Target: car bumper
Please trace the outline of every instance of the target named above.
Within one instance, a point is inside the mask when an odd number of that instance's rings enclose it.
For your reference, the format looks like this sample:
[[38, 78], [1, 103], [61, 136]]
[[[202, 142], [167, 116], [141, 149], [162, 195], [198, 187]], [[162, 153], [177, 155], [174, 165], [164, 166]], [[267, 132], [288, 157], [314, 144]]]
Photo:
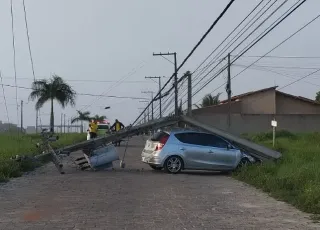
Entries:
[[142, 153], [142, 162], [148, 164], [158, 166], [162, 166], [162, 159], [158, 156], [156, 156], [152, 154], [148, 154]]

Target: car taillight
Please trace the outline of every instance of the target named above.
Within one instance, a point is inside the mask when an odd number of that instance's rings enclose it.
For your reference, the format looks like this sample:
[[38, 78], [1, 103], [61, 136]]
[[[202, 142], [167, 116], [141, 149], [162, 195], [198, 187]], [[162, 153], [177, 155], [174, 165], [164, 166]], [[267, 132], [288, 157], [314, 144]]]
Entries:
[[166, 143], [169, 137], [167, 135], [166, 137], [162, 137], [159, 142], [161, 143], [158, 143], [155, 149], [155, 151], [157, 151], [161, 150]]

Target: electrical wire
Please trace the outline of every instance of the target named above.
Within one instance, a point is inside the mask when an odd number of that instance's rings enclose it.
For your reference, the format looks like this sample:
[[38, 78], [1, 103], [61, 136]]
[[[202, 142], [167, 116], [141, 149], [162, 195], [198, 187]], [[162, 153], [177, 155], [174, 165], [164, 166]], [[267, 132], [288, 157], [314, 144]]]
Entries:
[[[293, 66], [280, 66], [264, 65], [254, 65], [256, 64], [252, 65], [252, 66], [257, 67], [276, 69], [291, 69], [308, 70], [314, 70], [320, 68], [318, 67], [309, 67]], [[241, 67], [246, 67], [246, 65], [240, 63], [238, 64], [235, 65]]]
[[[246, 48], [242, 51], [240, 55], [236, 55], [238, 56], [232, 60], [230, 64], [232, 64], [237, 60], [244, 54], [248, 51], [260, 41], [268, 34], [274, 29], [281, 23], [289, 16], [295, 11], [303, 4], [307, 1], [305, 0], [303, 0], [301, 3], [296, 6], [279, 21], [269, 29], [260, 37], [251, 44]], [[215, 76], [210, 79], [198, 90], [193, 95], [193, 96], [195, 95], [211, 82], [214, 79], [222, 73], [228, 66], [226, 65], [223, 69], [218, 72]], [[272, 50], [267, 53], [268, 54], [281, 45], [279, 45], [275, 47]], [[259, 58], [257, 61], [252, 64], [254, 64], [259, 60]], [[242, 72], [245, 71], [244, 69]], [[233, 78], [236, 77], [235, 75]], [[289, 37], [288, 39], [290, 39]], [[283, 42], [285, 42], [284, 40]]]
[[[16, 62], [16, 52], [15, 41], [14, 26], [14, 22], [13, 5], [13, 0], [10, 0], [10, 4], [11, 22], [11, 27], [12, 39], [13, 57], [14, 74], [15, 80], [15, 85], [17, 85], [17, 79]], [[18, 99], [16, 99], [16, 108], [17, 122], [17, 126], [19, 126], [19, 110]], [[18, 89], [16, 86], [15, 90], [16, 88], [16, 98], [18, 98]]]
[[29, 31], [28, 23], [27, 19], [27, 15], [25, 3], [25, 0], [23, 0], [23, 4], [24, 14], [25, 25], [27, 37], [29, 53], [30, 60], [32, 69], [32, 72], [33, 76], [35, 82], [36, 80], [34, 66], [33, 58], [31, 48], [30, 38]]
[[[98, 94], [82, 93], [77, 93], [77, 95], [86, 96], [99, 97], [114, 98], [125, 99], [142, 100], [149, 99], [147, 98], [142, 97], [124, 96], [107, 95]], [[18, 86], [7, 84], [5, 84], [1, 83], [0, 85], [7, 87], [16, 88], [31, 90], [33, 89], [29, 87], [20, 86]], [[89, 105], [92, 106], [92, 105], [93, 104]]]
[[104, 97], [101, 95], [104, 95], [108, 93], [113, 89], [121, 84], [123, 80], [131, 76], [137, 72], [137, 71], [145, 66], [146, 62], [143, 62], [143, 66], [142, 64], [140, 67], [132, 69], [134, 70], [130, 72], [127, 75], [123, 76], [120, 80], [115, 83], [117, 84], [115, 84], [110, 87], [105, 91], [98, 96], [98, 98], [97, 98], [90, 103], [89, 105], [84, 108], [80, 109], [80, 111], [83, 110], [81, 111], [88, 109], [90, 107], [96, 102], [102, 98]]
[[[264, 58], [268, 58], [283, 59], [320, 59], [320, 56], [277, 56], [268, 55], [264, 56]], [[248, 57], [246, 58], [251, 58], [262, 57], [258, 55], [243, 55], [242, 58]], [[235, 55], [230, 55], [233, 56], [237, 56]]]
[[[265, 0], [263, 0], [258, 3], [244, 19], [240, 22], [216, 48], [208, 55], [192, 73], [193, 75], [208, 59], [208, 58], [212, 56], [216, 50], [218, 50], [223, 44], [245, 21], [263, 2]], [[201, 69], [200, 73], [193, 77], [193, 82], [195, 82], [203, 72], [204, 72], [214, 63], [218, 61], [220, 62], [216, 64], [216, 65], [212, 70], [216, 67], [220, 65], [225, 58], [221, 58], [220, 61], [218, 56], [221, 52], [221, 50], [205, 67]], [[232, 38], [231, 41], [222, 48], [222, 51], [247, 27], [250, 23], [271, 1], [272, 0], [269, 0], [259, 11], [259, 12], [255, 14], [247, 24]], [[181, 92], [179, 89], [179, 96], [180, 96], [187, 90], [186, 86]], [[184, 79], [180, 78], [178, 82], [179, 83], [183, 80], [183, 85], [187, 79]], [[173, 85], [167, 92], [167, 93], [173, 90]], [[265, 13], [264, 11], [256, 21]], [[247, 31], [252, 25], [252, 24], [246, 29]], [[211, 71], [207, 74], [207, 75], [211, 73]], [[235, 41], [231, 44], [232, 45]]]
[[[193, 81], [197, 80], [199, 76], [205, 72], [212, 64], [216, 62], [216, 60], [222, 56], [224, 52], [232, 46], [237, 40], [255, 24], [266, 12], [275, 2], [268, 8], [263, 13], [262, 10], [266, 7], [267, 7], [271, 0], [269, 0], [256, 14], [252, 17], [236, 35], [220, 50], [204, 68], [202, 71], [195, 76], [194, 77]], [[249, 16], [258, 8], [256, 7], [255, 7]], [[238, 27], [238, 26], [233, 30], [235, 31]], [[223, 44], [222, 42], [217, 48]], [[247, 19], [248, 17], [244, 18]], [[223, 42], [226, 41], [225, 39]], [[216, 48], [214, 51], [217, 50]], [[259, 16], [258, 17], [258, 18], [255, 17]], [[195, 72], [194, 70], [193, 74]], [[211, 53], [210, 56], [212, 55]], [[260, 13], [260, 17], [259, 15]]]
[[300, 81], [316, 73], [320, 71], [320, 68], [304, 76], [299, 78], [300, 79], [296, 79], [296, 80], [291, 82], [286, 85], [285, 85], [280, 88], [279, 89], [279, 90], [287, 87]]
[[[289, 40], [297, 34], [307, 27], [312, 23], [317, 20], [320, 16], [320, 14], [318, 15], [303, 26], [301, 27], [296, 31], [282, 41], [266, 53], [263, 55], [259, 56], [259, 58], [248, 66], [243, 70], [231, 78], [232, 79], [233, 79], [238, 76], [253, 65], [273, 51]], [[223, 86], [225, 85], [223, 84], [222, 84], [211, 92], [211, 94]], [[242, 56], [243, 55], [237, 55], [238, 58]], [[201, 99], [197, 102], [198, 103]]]
[[[192, 55], [194, 52], [199, 46], [211, 31], [224, 15], [228, 10], [235, 0], [230, 0], [226, 7], [223, 10], [213, 23], [205, 33], [187, 56], [180, 65], [177, 69], [177, 73]], [[161, 91], [162, 92], [169, 83], [173, 78], [175, 76], [175, 72], [168, 80], [157, 94], [155, 97], [156, 99], [159, 95]], [[133, 125], [135, 124], [144, 113], [151, 104], [152, 103], [151, 101], [141, 114], [136, 118], [132, 124]]]
[[[24, 17], [26, 32], [28, 45], [29, 55], [31, 66], [33, 78], [33, 82], [37, 81], [36, 80], [34, 64], [32, 52], [30, 38], [28, 22], [27, 17], [27, 12], [25, 2], [25, 0], [22, 1], [23, 5], [24, 13]], [[40, 111], [36, 111], [36, 119], [40, 118], [39, 119], [40, 123], [40, 126], [42, 126], [42, 123], [40, 109], [38, 110]]]
[[[251, 69], [259, 71], [268, 72], [274, 73], [281, 76], [288, 78], [294, 79], [298, 79], [296, 78], [286, 74], [280, 73], [276, 71], [270, 69], [262, 68], [252, 67], [248, 67]], [[320, 87], [320, 84], [316, 84], [312, 82], [306, 81], [302, 81], [305, 83], [318, 87]], [[244, 66], [235, 64], [233, 66], [241, 67], [244, 68], [248, 66]]]
[[[276, 3], [276, 1], [272, 3], [272, 5], [267, 8], [262, 14], [260, 14], [268, 5], [271, 1], [272, 0], [269, 0], [243, 27], [215, 56], [196, 76], [193, 76], [193, 80], [192, 81], [194, 82], [211, 66], [217, 61], [220, 59], [219, 63], [214, 66], [204, 77], [208, 76], [225, 58], [221, 58], [223, 54], [223, 52], [227, 50], [229, 48], [249, 29], [266, 13], [268, 9]], [[254, 8], [242, 21], [242, 22], [235, 27], [235, 28], [218, 46], [205, 60], [206, 60], [228, 39], [237, 28], [239, 28], [242, 23], [259, 7], [262, 2], [261, 0]], [[187, 89], [188, 88], [184, 88], [182, 92], [183, 94]], [[197, 68], [192, 74], [196, 72], [199, 67], [197, 67]], [[241, 44], [247, 39], [245, 39], [239, 44]], [[199, 84], [201, 80], [200, 80], [195, 84]], [[204, 62], [203, 62], [199, 65], [201, 66]]]
[[[283, 87], [278, 88], [278, 90], [279, 90], [283, 89], [300, 81], [320, 71], [320, 68], [308, 74], [303, 76], [298, 79], [287, 84], [282, 86]], [[265, 95], [261, 95], [259, 96], [259, 95], [257, 96], [252, 100], [248, 103], [251, 104], [252, 104], [262, 98]]]
[[[243, 54], [253, 47], [256, 44], [274, 28], [281, 23], [284, 19], [290, 15], [290, 13], [288, 13], [293, 7], [297, 5], [300, 2], [297, 2], [292, 6], [284, 13], [278, 18], [266, 29], [255, 39], [245, 48], [239, 53], [242, 53]], [[258, 27], [253, 30], [249, 35], [253, 35], [251, 34], [255, 31], [265, 22], [277, 11], [288, 1], [285, 1], [272, 12], [263, 22], [258, 25]], [[225, 65], [225, 66], [222, 71], [218, 71], [220, 72], [214, 76], [216, 77], [210, 78], [212, 79], [205, 83], [204, 83], [200, 88], [194, 95], [200, 91], [201, 90], [214, 79], [220, 75], [224, 70], [226, 70], [228, 65]], [[232, 49], [230, 53], [234, 52], [236, 48], [238, 48], [244, 41], [248, 39], [248, 36], [241, 41], [237, 46]], [[231, 63], [234, 63], [237, 59], [241, 57], [241, 55], [233, 59]], [[198, 83], [205, 78], [208, 74], [206, 74]], [[288, 14], [283, 18], [281, 19], [287, 12]], [[277, 20], [282, 19], [279, 21]], [[264, 14], [266, 12], [265, 10]], [[195, 87], [197, 85], [196, 83]], [[291, 13], [293, 12], [292, 10]]]
[[[82, 79], [64, 79], [68, 82], [80, 82], [97, 83], [116, 83], [120, 81], [113, 80], [100, 80]], [[142, 83], [149, 84], [149, 82], [137, 80], [134, 80], [130, 81], [122, 81], [122, 85], [124, 83], [137, 83], [141, 84]], [[18, 80], [30, 80], [34, 81], [34, 79], [32, 78], [21, 77], [17, 77]], [[5, 79], [14, 79], [14, 77], [2, 77]]]

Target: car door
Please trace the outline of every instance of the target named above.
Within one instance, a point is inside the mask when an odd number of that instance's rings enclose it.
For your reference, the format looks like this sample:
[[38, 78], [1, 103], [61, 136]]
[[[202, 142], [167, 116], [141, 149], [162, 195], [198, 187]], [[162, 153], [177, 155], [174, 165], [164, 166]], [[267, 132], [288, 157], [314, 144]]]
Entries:
[[179, 150], [184, 159], [183, 159], [185, 164], [185, 168], [192, 169], [211, 169], [212, 167], [211, 163], [213, 159], [210, 159], [214, 156], [210, 153], [210, 145], [209, 147], [204, 139], [204, 138], [203, 134], [199, 133], [195, 133], [189, 132], [191, 133], [183, 133], [175, 134], [175, 136], [180, 142], [179, 146]]
[[235, 165], [237, 160], [237, 155], [239, 154], [239, 150], [232, 147], [228, 142], [221, 138], [215, 135], [210, 134], [206, 134], [208, 135], [207, 137], [210, 141], [209, 140], [210, 149], [210, 153], [214, 156], [210, 159], [213, 159], [212, 166], [215, 169], [219, 170], [230, 169], [234, 168]]

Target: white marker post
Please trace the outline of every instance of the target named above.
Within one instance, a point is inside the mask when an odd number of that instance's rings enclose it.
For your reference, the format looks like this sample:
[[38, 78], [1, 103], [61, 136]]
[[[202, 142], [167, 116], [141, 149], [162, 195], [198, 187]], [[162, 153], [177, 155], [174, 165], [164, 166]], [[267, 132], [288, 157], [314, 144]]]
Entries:
[[274, 117], [274, 120], [271, 121], [271, 125], [273, 128], [273, 148], [275, 145], [275, 136], [276, 132], [277, 122]]

